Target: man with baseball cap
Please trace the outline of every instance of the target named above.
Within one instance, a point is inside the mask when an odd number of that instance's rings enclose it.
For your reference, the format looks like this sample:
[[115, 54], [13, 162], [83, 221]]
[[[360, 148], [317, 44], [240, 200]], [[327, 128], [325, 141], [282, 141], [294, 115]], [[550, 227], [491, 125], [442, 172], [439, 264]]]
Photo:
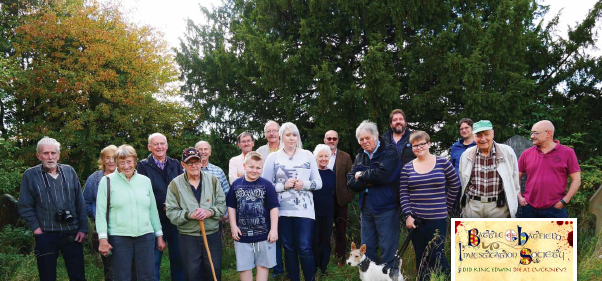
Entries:
[[518, 195], [520, 191], [518, 162], [512, 147], [494, 142], [494, 132], [492, 124], [489, 120], [482, 120], [473, 124], [473, 131], [477, 145], [468, 149], [461, 155], [459, 172], [462, 185], [462, 193], [461, 202], [463, 217], [468, 218], [515, 218], [518, 207]]
[[199, 221], [203, 221], [205, 226], [207, 240], [215, 271], [217, 276], [217, 280], [221, 280], [221, 267], [222, 245], [219, 223], [226, 210], [225, 196], [218, 179], [214, 176], [201, 170], [201, 156], [195, 148], [189, 147], [183, 151], [181, 164], [185, 172], [172, 180], [168, 187], [166, 201], [166, 213], [171, 222], [176, 226], [179, 232], [180, 246], [180, 252], [184, 274], [186, 280], [210, 280], [212, 275], [209, 258], [205, 248], [200, 228]]

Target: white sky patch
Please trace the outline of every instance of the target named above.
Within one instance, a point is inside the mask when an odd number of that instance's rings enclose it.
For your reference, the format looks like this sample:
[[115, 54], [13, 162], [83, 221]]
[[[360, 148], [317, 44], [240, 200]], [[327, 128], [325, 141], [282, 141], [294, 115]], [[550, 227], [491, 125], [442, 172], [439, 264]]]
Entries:
[[[200, 9], [200, 5], [206, 7], [211, 10], [212, 5], [216, 7], [221, 5], [221, 0], [175, 0], [171, 1], [157, 0], [99, 0], [100, 3], [119, 3], [129, 20], [138, 24], [150, 25], [163, 33], [164, 39], [174, 48], [179, 46], [179, 38], [185, 34], [186, 28], [186, 22], [188, 18], [192, 19], [196, 24], [207, 22]], [[575, 1], [561, 0], [538, 0], [539, 3], [551, 6], [546, 18], [549, 20], [562, 9], [560, 21], [557, 27], [557, 35], [567, 39], [568, 26], [574, 28], [578, 22], [581, 22], [596, 2], [595, 0], [579, 0]], [[587, 50], [592, 53], [598, 55], [602, 46], [599, 41], [596, 45], [598, 50]]]

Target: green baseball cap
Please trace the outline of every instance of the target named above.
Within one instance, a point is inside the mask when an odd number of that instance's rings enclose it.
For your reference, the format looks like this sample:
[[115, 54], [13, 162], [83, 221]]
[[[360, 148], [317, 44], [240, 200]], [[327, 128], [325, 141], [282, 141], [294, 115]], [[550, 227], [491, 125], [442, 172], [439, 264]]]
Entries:
[[473, 124], [473, 133], [475, 134], [484, 131], [493, 129], [492, 123], [488, 120], [481, 120]]

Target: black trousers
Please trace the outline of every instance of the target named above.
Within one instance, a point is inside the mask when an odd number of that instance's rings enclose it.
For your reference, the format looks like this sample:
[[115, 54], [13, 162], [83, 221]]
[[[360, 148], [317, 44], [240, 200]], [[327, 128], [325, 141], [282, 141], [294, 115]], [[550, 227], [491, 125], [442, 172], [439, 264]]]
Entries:
[[[430, 280], [430, 273], [439, 268], [441, 271], [449, 276], [450, 272], [450, 267], [444, 253], [445, 241], [447, 229], [447, 219], [441, 219], [429, 220], [423, 219], [414, 231], [414, 233], [411, 240], [415, 250], [416, 264], [416, 268], [418, 275], [420, 281]], [[439, 230], [437, 239], [430, 246], [429, 243], [433, 238], [437, 230]]]
[[56, 270], [59, 253], [61, 253], [63, 257], [67, 271], [70, 280], [75, 281], [85, 281], [84, 261], [83, 248], [83, 244], [75, 241], [76, 232], [45, 232], [35, 236], [35, 251], [40, 281], [56, 281]]
[[348, 203], [344, 206], [339, 206], [336, 202], [336, 198], [334, 201], [334, 213], [335, 235], [335, 256], [343, 262], [347, 259], [346, 255], [349, 245], [347, 245], [346, 233], [348, 222]]
[[313, 251], [316, 268], [316, 272], [319, 267], [322, 273], [326, 273], [327, 266], [330, 260], [331, 246], [330, 242], [331, 238], [333, 221], [333, 216], [315, 216], [314, 232]]
[[[202, 280], [213, 280], [209, 259], [205, 248], [202, 236], [195, 236], [179, 234], [180, 244], [180, 251], [185, 280], [189, 281]], [[222, 246], [221, 231], [206, 235], [217, 279], [219, 281], [221, 280]]]

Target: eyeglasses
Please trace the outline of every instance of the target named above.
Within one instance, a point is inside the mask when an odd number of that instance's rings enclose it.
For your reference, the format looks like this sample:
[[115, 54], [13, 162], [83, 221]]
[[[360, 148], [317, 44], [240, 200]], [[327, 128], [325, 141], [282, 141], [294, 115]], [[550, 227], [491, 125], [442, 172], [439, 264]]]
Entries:
[[543, 130], [545, 131], [535, 132], [537, 131], [532, 131], [530, 135], [532, 136], [533, 135], [538, 135], [545, 132], [548, 132], [548, 130]]
[[267, 130], [269, 131], [265, 131], [266, 136], [268, 134], [278, 134], [278, 130]]
[[201, 162], [197, 161], [193, 162], [189, 162], [185, 163], [186, 165], [191, 167], [194, 166], [201, 166]]
[[339, 139], [336, 137], [327, 137], [326, 140], [329, 141], [336, 141]]
[[424, 142], [419, 144], [413, 145], [412, 144], [412, 148], [415, 149], [421, 149], [426, 147], [428, 143], [426, 142]]

